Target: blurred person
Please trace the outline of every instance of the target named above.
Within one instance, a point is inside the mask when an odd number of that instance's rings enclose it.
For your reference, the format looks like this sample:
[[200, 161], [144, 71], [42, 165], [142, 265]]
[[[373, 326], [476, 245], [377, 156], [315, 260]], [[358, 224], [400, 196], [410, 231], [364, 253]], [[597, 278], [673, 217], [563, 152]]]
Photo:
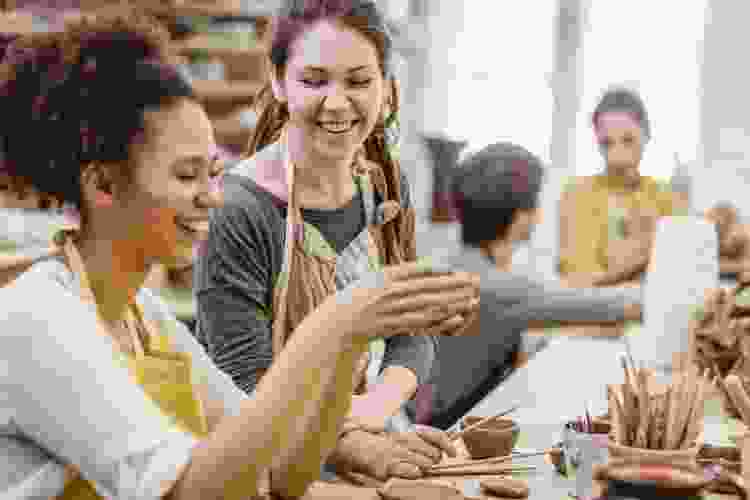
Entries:
[[569, 283], [582, 286], [606, 286], [639, 279], [647, 267], [657, 218], [675, 214], [680, 208], [673, 193], [656, 179], [642, 175], [639, 171], [643, 151], [651, 136], [651, 128], [646, 109], [639, 95], [629, 89], [615, 88], [605, 93], [596, 107], [592, 119], [596, 139], [605, 164], [604, 172], [596, 175], [576, 178], [563, 192], [559, 206], [559, 272]]
[[[372, 0], [319, 0], [306, 2], [286, 0], [275, 19], [270, 55], [270, 83], [259, 99], [259, 116], [249, 148], [250, 158], [233, 169], [226, 182], [224, 207], [214, 214], [207, 246], [201, 251], [195, 280], [198, 309], [197, 335], [219, 367], [229, 374], [240, 388], [250, 395], [282, 352], [293, 328], [332, 294], [344, 289], [370, 269], [416, 260], [413, 210], [407, 180], [388, 146], [399, 105], [392, 65], [395, 49], [383, 16]], [[427, 380], [435, 354], [435, 340], [429, 336], [414, 336], [406, 326], [386, 340], [381, 365], [378, 343], [373, 343], [353, 374], [356, 388], [347, 422], [351, 430], [341, 436], [328, 461], [326, 472], [352, 470], [382, 479], [394, 476], [414, 478], [452, 449], [445, 434], [415, 426], [402, 408]], [[473, 314], [461, 315], [435, 327], [437, 333], [459, 332]], [[368, 384], [367, 372], [380, 372], [379, 381]]]
[[460, 338], [440, 338], [435, 373], [432, 379], [433, 391], [431, 424], [442, 429], [451, 426], [511, 373], [524, 343], [524, 332], [531, 325], [549, 324], [609, 324], [640, 319], [641, 292], [639, 288], [571, 288], [555, 279], [541, 280], [513, 271], [512, 256], [517, 247], [528, 243], [542, 216], [538, 201], [544, 168], [540, 159], [521, 146], [503, 142], [488, 146], [464, 160], [458, 168], [452, 185], [461, 233], [462, 249], [444, 258], [449, 265], [481, 275], [480, 296], [480, 322], [475, 326], [479, 331]]
[[[11, 55], [0, 65], [0, 139], [12, 178], [79, 210], [80, 226], [55, 234], [56, 249], [0, 291], [0, 380], [3, 396], [0, 405], [0, 498], [230, 499], [260, 496], [267, 469], [274, 463], [278, 496], [299, 498], [319, 473], [322, 461], [336, 442], [350, 404], [353, 368], [374, 336], [390, 335], [397, 326], [420, 332], [465, 310], [475, 289], [472, 279], [434, 270], [428, 265], [406, 265], [364, 275], [361, 281], [324, 301], [295, 330], [285, 348], [250, 399], [213, 363], [185, 327], [178, 323], [162, 302], [142, 286], [151, 266], [192, 254], [194, 245], [206, 235], [210, 210], [220, 206], [222, 169], [216, 158], [211, 124], [188, 83], [169, 62], [167, 34], [148, 18], [133, 17], [84, 21], [58, 33], [28, 35], [16, 41]], [[318, 430], [300, 436], [300, 426]]]
[[719, 270], [723, 279], [735, 279], [743, 283], [750, 281], [750, 228], [747, 224], [743, 223], [739, 211], [732, 203], [722, 202], [715, 205], [705, 213], [706, 219], [716, 224], [719, 244]]

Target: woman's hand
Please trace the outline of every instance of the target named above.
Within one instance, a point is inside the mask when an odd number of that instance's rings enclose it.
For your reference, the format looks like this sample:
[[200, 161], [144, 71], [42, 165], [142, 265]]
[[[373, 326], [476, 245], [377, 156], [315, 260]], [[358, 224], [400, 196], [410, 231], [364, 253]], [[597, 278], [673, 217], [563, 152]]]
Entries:
[[479, 305], [479, 276], [454, 271], [429, 263], [419, 262], [384, 268], [380, 272], [369, 274], [353, 285], [332, 296], [325, 303], [339, 319], [348, 332], [359, 338], [388, 337], [402, 333], [411, 332], [429, 335], [447, 335], [462, 331], [467, 324], [467, 319], [475, 318]]
[[456, 457], [456, 451], [447, 435], [441, 430], [417, 425], [414, 431], [388, 434], [376, 434], [361, 430], [354, 431], [344, 436], [339, 442], [330, 461], [337, 469], [361, 473], [384, 481], [392, 477], [411, 479], [422, 478], [424, 470], [440, 462], [444, 453]]

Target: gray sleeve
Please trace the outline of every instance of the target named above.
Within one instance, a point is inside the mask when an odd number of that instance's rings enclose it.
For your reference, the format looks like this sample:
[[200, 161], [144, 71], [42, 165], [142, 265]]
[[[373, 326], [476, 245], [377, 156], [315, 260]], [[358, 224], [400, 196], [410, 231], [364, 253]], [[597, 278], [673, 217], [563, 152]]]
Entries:
[[419, 336], [399, 335], [386, 339], [386, 348], [381, 369], [391, 366], [400, 366], [410, 369], [415, 375], [420, 385], [425, 383], [428, 379], [432, 371], [432, 367], [436, 357], [437, 345], [436, 338], [429, 336]]
[[[177, 430], [172, 423], [132, 380], [125, 359], [118, 357], [112, 339], [98, 332], [95, 312], [55, 281], [27, 275], [19, 279], [14, 286], [0, 290], [0, 332], [0, 365], [11, 375], [5, 379], [3, 391], [12, 412], [12, 422], [21, 435], [44, 451], [60, 465], [75, 464], [84, 478], [92, 481], [101, 496], [119, 499], [159, 499], [178, 478], [189, 461], [196, 442], [193, 437]], [[59, 482], [59, 474], [49, 476]], [[44, 308], [33, 306], [40, 303], [47, 304]]]
[[[383, 369], [389, 366], [401, 366], [409, 369], [415, 374], [420, 385], [428, 381], [437, 355], [438, 341], [433, 337], [400, 335], [386, 339], [386, 348], [382, 365]], [[411, 208], [411, 190], [408, 178], [402, 170], [400, 175], [401, 193], [401, 203], [403, 208]]]
[[229, 375], [219, 369], [208, 356], [205, 350], [197, 341], [184, 324], [176, 319], [160, 299], [148, 291], [144, 291], [144, 297], [149, 303], [153, 312], [152, 318], [160, 322], [164, 332], [168, 333], [176, 350], [190, 354], [192, 362], [194, 381], [205, 383], [208, 390], [208, 396], [213, 400], [223, 402], [224, 410], [227, 415], [237, 415], [240, 410], [242, 401], [249, 397], [236, 386]]
[[512, 305], [505, 311], [504, 316], [525, 321], [531, 320], [561, 322], [612, 322], [624, 320], [625, 307], [629, 304], [641, 303], [640, 289], [622, 288], [569, 288], [564, 286], [557, 280], [542, 281], [515, 274], [508, 273], [502, 283], [506, 293], [518, 296], [518, 301], [511, 301]]
[[236, 184], [227, 184], [225, 206], [213, 213], [209, 238], [197, 262], [195, 289], [197, 308], [196, 334], [215, 364], [232, 378], [235, 384], [247, 394], [252, 394], [258, 382], [257, 371], [269, 369], [273, 360], [270, 311], [274, 271], [281, 266], [275, 263], [281, 255], [282, 242], [272, 226], [274, 214], [250, 192], [244, 191]]

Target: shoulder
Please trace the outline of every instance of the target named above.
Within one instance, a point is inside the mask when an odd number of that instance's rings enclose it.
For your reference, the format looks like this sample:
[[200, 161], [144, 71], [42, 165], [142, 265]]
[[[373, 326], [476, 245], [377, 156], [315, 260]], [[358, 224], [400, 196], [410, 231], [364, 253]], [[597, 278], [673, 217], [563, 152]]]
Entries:
[[64, 264], [56, 259], [49, 259], [36, 264], [8, 286], [0, 288], [0, 329], [3, 333], [0, 337], [0, 354], [12, 353], [23, 346], [57, 349], [73, 342], [79, 337], [74, 332], [83, 332], [88, 327], [96, 327], [96, 314], [95, 307], [83, 302], [75, 290], [76, 284]]
[[599, 176], [595, 175], [590, 176], [568, 176], [563, 182], [563, 192], [575, 194], [585, 191], [589, 191], [596, 188]]

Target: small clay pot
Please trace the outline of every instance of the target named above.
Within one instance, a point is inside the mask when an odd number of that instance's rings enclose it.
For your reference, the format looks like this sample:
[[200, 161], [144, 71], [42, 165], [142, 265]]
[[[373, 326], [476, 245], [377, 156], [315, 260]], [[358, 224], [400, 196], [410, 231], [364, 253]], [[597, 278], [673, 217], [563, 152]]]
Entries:
[[[483, 459], [493, 457], [510, 455], [517, 441], [520, 434], [520, 428], [517, 423], [510, 419], [503, 418], [488, 423], [477, 429], [472, 430], [463, 435], [463, 440], [472, 459]], [[462, 424], [464, 428], [468, 427], [479, 422], [483, 417], [468, 416], [464, 418]]]

